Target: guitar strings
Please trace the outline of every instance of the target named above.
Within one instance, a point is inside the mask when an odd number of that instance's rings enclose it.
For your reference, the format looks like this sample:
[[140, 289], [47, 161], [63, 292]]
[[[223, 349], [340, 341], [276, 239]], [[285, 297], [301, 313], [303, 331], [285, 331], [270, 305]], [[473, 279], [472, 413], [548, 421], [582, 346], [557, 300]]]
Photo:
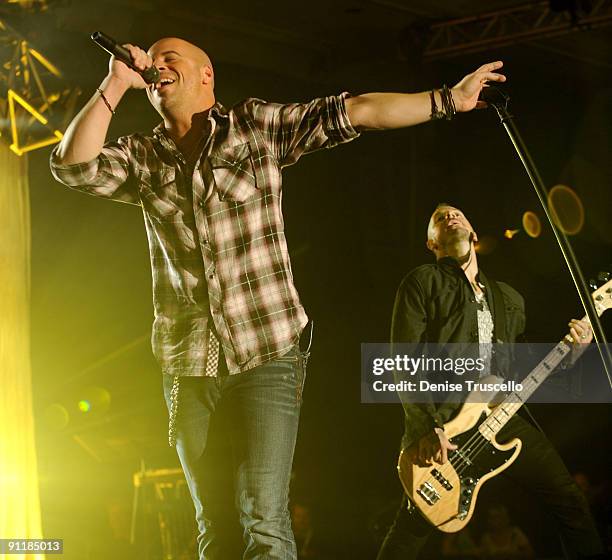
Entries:
[[[454, 470], [458, 476], [461, 476], [488, 444], [493, 444], [477, 429], [476, 433], [471, 436], [461, 447], [457, 449], [449, 459], [447, 464], [436, 467], [440, 475], [447, 477], [450, 469]], [[538, 387], [541, 382], [536, 379], [536, 374], [543, 373], [548, 376], [554, 368], [549, 368], [548, 359], [556, 352], [566, 354], [557, 345], [531, 373], [525, 380], [532, 386], [527, 388], [520, 393], [529, 395]], [[517, 393], [513, 392], [493, 410], [486, 420], [496, 419], [495, 415], [503, 406], [511, 403], [510, 398], [514, 395], [518, 400], [518, 407], [510, 416], [514, 415], [524, 403], [526, 399], [521, 398]], [[496, 433], [493, 428], [488, 427], [493, 433], [493, 440]], [[431, 478], [428, 482], [435, 482]], [[498, 419], [497, 423], [502, 423]]]
[[[486, 447], [489, 442], [486, 437], [481, 434], [478, 429], [457, 451], [461, 451], [461, 453], [455, 453], [449, 458], [448, 465], [442, 465], [438, 470], [442, 475], [444, 470], [448, 474], [450, 467], [459, 475], [463, 474], [467, 468], [471, 466], [471, 460], [475, 459]], [[499, 405], [499, 407], [509, 403], [510, 395]], [[496, 414], [495, 410], [487, 419], [491, 418]], [[475, 445], [474, 449], [471, 447]]]
[[[550, 366], [549, 361], [554, 358], [559, 362], [567, 354], [567, 350], [558, 344], [547, 355], [534, 369], [530, 375], [525, 378], [524, 382], [527, 386], [520, 392], [528, 397], [541, 383], [536, 376], [542, 373], [547, 377], [556, 366]], [[471, 459], [475, 459], [482, 451], [490, 441], [478, 431], [462, 447], [467, 446], [467, 453], [459, 455], [460, 459], [467, 463]], [[527, 398], [522, 398], [515, 392], [511, 392], [489, 416], [487, 420], [495, 419], [497, 413], [504, 405], [513, 404], [518, 404], [517, 410], [512, 413], [512, 416], [524, 403]], [[470, 447], [479, 436], [482, 438], [474, 451]], [[518, 403], [511, 400], [513, 396], [518, 399]], [[452, 465], [453, 456], [449, 461]], [[462, 458], [465, 454], [466, 459]]]
[[[490, 441], [478, 430], [456, 451], [463, 451], [460, 453], [455, 453], [449, 460], [449, 465], [459, 475], [463, 474], [467, 468], [471, 467], [471, 461], [476, 459], [479, 454], [484, 450]], [[523, 402], [517, 394], [513, 392], [501, 402], [486, 420], [491, 420], [502, 406], [512, 403], [511, 398], [513, 395], [520, 400], [519, 409]], [[448, 472], [449, 467], [445, 468], [447, 466], [443, 464], [439, 470], [441, 474], [445, 470]]]
[[[462, 474], [470, 464], [470, 460], [474, 460], [486, 447], [487, 443], [491, 443], [478, 429], [477, 432], [461, 446], [462, 453], [458, 453], [449, 459], [450, 466], [454, 468], [458, 475]], [[517, 411], [521, 407], [524, 401], [517, 393], [513, 392], [504, 399], [486, 420], [492, 420], [500, 409], [504, 406], [512, 403], [511, 397], [517, 398], [519, 402], [513, 404], [519, 404]], [[526, 378], [531, 387], [526, 387], [528, 393], [530, 388], [535, 389], [539, 384], [533, 375], [541, 373], [543, 369], [545, 373], [549, 373], [541, 362], [534, 370], [531, 375]], [[547, 362], [553, 353], [559, 351], [555, 347], [546, 357], [543, 362]], [[460, 462], [464, 463], [461, 466], [456, 464]], [[444, 465], [438, 471], [444, 470]], [[476, 444], [474, 448], [471, 447]]]

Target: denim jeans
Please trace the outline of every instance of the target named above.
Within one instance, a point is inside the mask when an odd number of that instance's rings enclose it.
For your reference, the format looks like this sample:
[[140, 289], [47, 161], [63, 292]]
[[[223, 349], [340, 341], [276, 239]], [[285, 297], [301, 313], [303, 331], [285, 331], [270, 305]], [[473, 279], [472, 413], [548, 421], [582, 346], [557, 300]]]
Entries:
[[[297, 346], [285, 355], [248, 371], [230, 376], [221, 365], [218, 377], [182, 377], [180, 381], [176, 448], [196, 510], [199, 560], [270, 559], [295, 560], [297, 556], [288, 507], [289, 486], [301, 404], [308, 352], [301, 352]], [[164, 394], [169, 408], [172, 376], [164, 376]]]
[[[540, 501], [555, 520], [567, 551], [571, 559], [603, 558], [603, 547], [585, 497], [572, 478], [559, 455], [547, 438], [529, 423], [519, 416], [514, 416], [500, 432], [497, 439], [502, 443], [518, 436], [523, 442], [522, 450], [516, 460], [505, 472], [510, 479], [527, 490], [532, 496]], [[433, 531], [433, 527], [427, 523], [414, 507], [409, 512], [405, 495], [394, 520], [378, 554], [377, 560], [405, 560], [416, 559]], [[512, 500], [513, 496], [508, 496], [507, 500]], [[495, 483], [489, 480], [486, 484]]]

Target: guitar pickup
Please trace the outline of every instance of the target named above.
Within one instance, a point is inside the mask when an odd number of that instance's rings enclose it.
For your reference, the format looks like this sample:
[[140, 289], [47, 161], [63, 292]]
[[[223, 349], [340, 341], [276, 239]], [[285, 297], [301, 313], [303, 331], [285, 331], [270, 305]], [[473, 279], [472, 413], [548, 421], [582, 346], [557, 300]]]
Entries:
[[440, 500], [440, 495], [430, 483], [426, 482], [421, 485], [417, 491], [417, 493], [424, 501], [430, 505], [433, 505]]
[[453, 488], [452, 484], [436, 469], [432, 469], [431, 473], [438, 482], [447, 490], [452, 490]]
[[471, 466], [472, 466], [472, 461], [470, 461], [470, 459], [459, 450], [452, 452], [461, 459], [466, 465]]

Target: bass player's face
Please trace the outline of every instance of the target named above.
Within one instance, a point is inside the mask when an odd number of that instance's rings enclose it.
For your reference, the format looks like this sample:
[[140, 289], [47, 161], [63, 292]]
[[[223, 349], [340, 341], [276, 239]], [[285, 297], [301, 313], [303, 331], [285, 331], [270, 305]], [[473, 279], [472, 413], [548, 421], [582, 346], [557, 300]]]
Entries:
[[441, 206], [435, 210], [430, 221], [429, 238], [436, 246], [441, 247], [451, 243], [470, 239], [470, 233], [475, 237], [474, 231], [472, 226], [461, 210], [451, 206]]

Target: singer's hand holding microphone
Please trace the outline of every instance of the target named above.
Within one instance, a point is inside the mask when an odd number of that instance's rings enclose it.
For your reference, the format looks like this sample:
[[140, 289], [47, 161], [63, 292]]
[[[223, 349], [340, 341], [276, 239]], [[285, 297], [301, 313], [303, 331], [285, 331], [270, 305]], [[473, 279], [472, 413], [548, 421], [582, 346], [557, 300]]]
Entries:
[[112, 38], [97, 30], [91, 35], [91, 39], [102, 48], [112, 55], [109, 65], [110, 75], [121, 80], [124, 84], [130, 88], [139, 89], [145, 89], [148, 84], [154, 83], [159, 80], [159, 71], [153, 64], [152, 58], [144, 51], [140, 48], [130, 44], [120, 45]]
[[109, 68], [110, 74], [124, 82], [129, 88], [138, 89], [144, 89], [149, 86], [145, 81], [140, 73], [153, 66], [152, 58], [144, 51], [140, 48], [130, 44], [126, 44], [122, 46], [129, 51], [132, 63], [136, 70], [132, 69], [115, 55], [112, 56], [109, 63]]

